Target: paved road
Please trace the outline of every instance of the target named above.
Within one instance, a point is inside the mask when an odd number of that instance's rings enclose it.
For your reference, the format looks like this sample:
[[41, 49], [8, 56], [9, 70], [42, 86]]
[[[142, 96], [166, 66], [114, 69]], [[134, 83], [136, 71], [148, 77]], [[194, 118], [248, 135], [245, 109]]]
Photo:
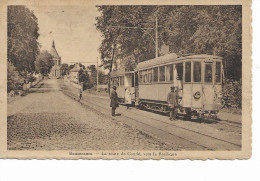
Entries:
[[170, 146], [131, 127], [114, 120], [110, 117], [98, 114], [91, 110], [83, 106], [62, 93], [56, 79], [50, 79], [45, 81], [42, 87], [32, 89], [30, 93], [26, 96], [8, 104], [8, 136], [8, 149], [11, 150], [97, 150], [99, 149], [112, 150], [178, 150], [178, 148]]

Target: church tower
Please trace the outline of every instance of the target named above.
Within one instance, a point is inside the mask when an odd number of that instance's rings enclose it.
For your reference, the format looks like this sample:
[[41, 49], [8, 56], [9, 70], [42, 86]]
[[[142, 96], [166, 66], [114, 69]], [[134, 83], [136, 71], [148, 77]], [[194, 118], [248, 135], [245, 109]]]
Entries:
[[61, 67], [61, 57], [59, 56], [57, 51], [55, 47], [55, 43], [53, 39], [52, 47], [50, 53], [52, 55], [54, 63], [54, 65], [51, 70], [50, 75], [53, 77], [58, 77], [62, 76]]

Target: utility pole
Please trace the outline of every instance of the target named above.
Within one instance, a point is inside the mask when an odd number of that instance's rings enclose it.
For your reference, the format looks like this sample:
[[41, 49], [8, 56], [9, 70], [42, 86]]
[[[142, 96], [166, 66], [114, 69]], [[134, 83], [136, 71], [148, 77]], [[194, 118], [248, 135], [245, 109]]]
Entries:
[[155, 55], [156, 59], [158, 56], [158, 18], [156, 14], [156, 20], [155, 33], [155, 48], [156, 49], [155, 52], [156, 50]]
[[96, 87], [96, 91], [98, 95], [98, 56], [97, 58], [97, 64], [96, 68], [97, 74], [97, 79], [96, 82], [97, 80]]

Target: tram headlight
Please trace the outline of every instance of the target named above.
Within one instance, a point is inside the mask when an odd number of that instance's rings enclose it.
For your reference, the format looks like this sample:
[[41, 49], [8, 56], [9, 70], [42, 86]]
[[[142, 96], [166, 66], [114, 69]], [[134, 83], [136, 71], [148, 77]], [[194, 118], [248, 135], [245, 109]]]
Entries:
[[201, 95], [201, 94], [198, 90], [197, 92], [195, 92], [193, 96], [195, 97], [193, 98], [197, 100], [200, 99]]

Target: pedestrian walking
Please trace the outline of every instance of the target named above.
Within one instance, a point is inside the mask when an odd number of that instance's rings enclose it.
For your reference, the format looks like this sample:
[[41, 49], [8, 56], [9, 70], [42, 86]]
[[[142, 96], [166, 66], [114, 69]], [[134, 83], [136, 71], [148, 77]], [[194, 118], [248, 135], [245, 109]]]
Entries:
[[130, 87], [127, 87], [125, 91], [125, 104], [127, 107], [128, 110], [132, 102], [131, 100], [131, 96]]
[[79, 88], [79, 103], [82, 98], [82, 88]]
[[168, 94], [167, 99], [168, 104], [170, 112], [170, 120], [175, 120], [177, 115], [178, 99], [177, 92], [176, 94], [175, 87], [172, 86], [171, 88], [171, 92]]
[[119, 108], [118, 99], [118, 98], [116, 90], [116, 86], [113, 86], [113, 90], [111, 91], [110, 98], [111, 99], [110, 106], [112, 109], [112, 116], [115, 116], [115, 111], [118, 106]]

